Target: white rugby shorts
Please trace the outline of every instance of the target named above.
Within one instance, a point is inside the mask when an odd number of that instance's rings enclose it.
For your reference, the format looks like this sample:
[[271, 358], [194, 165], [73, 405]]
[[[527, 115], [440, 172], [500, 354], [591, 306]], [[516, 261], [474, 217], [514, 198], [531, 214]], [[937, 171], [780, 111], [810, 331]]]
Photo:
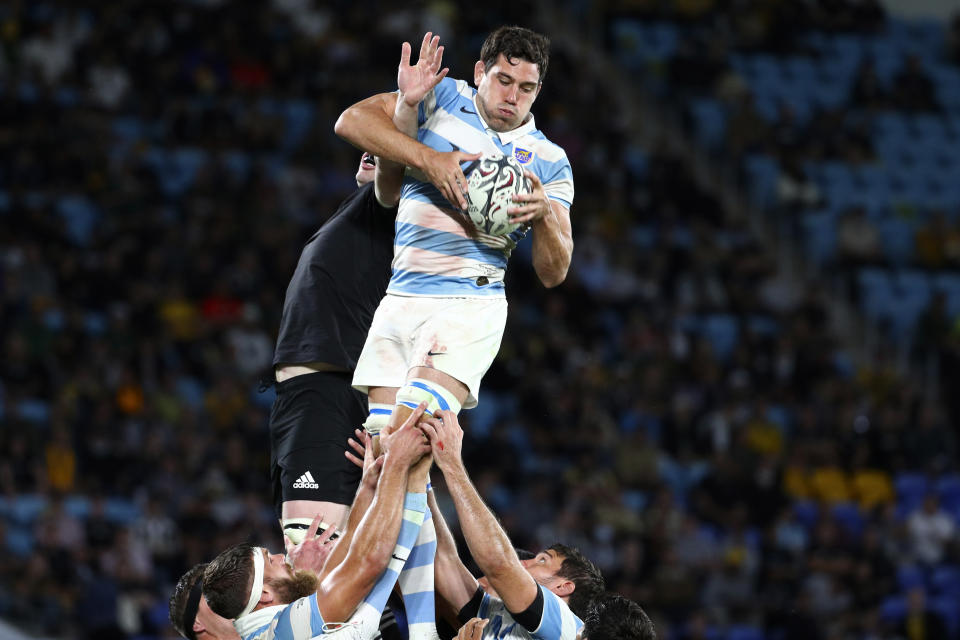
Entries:
[[477, 406], [481, 380], [499, 351], [507, 316], [507, 302], [505, 298], [449, 298], [411, 297], [386, 294], [376, 312], [353, 377], [353, 387], [367, 394], [370, 387], [403, 387], [407, 379], [409, 370], [414, 367], [430, 367], [448, 374], [468, 387], [469, 393], [463, 405], [464, 410]]

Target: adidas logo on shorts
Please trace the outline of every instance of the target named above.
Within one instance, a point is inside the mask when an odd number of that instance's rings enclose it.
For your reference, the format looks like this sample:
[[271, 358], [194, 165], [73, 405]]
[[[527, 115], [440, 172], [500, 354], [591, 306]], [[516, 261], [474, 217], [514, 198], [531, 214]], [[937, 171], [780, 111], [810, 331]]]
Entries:
[[308, 470], [293, 483], [293, 489], [319, 489], [319, 484], [314, 479], [309, 470]]

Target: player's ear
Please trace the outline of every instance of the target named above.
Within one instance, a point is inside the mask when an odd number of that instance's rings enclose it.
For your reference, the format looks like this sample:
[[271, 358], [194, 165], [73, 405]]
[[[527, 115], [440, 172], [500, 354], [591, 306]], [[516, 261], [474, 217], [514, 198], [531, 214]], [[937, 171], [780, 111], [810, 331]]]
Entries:
[[195, 635], [206, 630], [204, 625], [198, 620], [200, 619], [195, 619], [192, 628]]
[[475, 85], [479, 86], [485, 74], [486, 70], [484, 62], [482, 60], [478, 60], [475, 65], [474, 70], [474, 81]]
[[560, 578], [558, 575], [559, 581], [551, 590], [559, 597], [569, 597], [575, 591], [575, 585], [573, 581], [565, 578]]

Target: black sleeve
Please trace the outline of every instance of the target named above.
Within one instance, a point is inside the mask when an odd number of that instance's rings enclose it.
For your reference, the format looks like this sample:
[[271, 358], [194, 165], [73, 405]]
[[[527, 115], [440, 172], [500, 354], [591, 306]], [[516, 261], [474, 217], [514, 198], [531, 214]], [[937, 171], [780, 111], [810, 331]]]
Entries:
[[542, 619], [544, 606], [544, 598], [542, 590], [538, 583], [537, 588], [537, 594], [535, 600], [524, 611], [517, 613], [510, 611], [512, 618], [527, 630], [532, 633], [539, 627]]
[[469, 602], [458, 612], [457, 617], [461, 624], [464, 624], [474, 617], [475, 617], [478, 612], [483, 599], [484, 593], [482, 588], [478, 587], [475, 593]]

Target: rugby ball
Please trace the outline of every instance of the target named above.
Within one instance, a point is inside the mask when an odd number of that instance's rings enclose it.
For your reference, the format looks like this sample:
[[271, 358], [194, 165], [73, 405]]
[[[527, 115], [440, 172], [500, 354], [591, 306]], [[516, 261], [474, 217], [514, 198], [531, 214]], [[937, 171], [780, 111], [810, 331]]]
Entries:
[[513, 194], [530, 193], [529, 181], [524, 177], [524, 168], [514, 157], [501, 154], [493, 154], [484, 156], [468, 165], [464, 171], [467, 178], [467, 213], [472, 222], [479, 231], [494, 236], [504, 236], [516, 230], [520, 225], [509, 223], [508, 207], [519, 205], [512, 200]]

